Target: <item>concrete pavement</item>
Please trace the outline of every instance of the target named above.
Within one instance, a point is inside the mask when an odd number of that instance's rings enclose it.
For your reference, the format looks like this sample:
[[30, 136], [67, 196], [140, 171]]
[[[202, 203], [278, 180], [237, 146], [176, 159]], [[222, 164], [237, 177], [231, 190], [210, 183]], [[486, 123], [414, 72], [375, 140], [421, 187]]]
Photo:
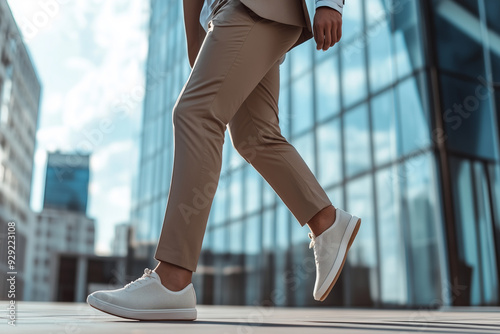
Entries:
[[112, 316], [94, 309], [84, 303], [16, 302], [16, 327], [8, 326], [8, 302], [0, 300], [0, 333], [45, 333], [49, 334], [76, 333], [113, 334], [138, 333], [215, 333], [219, 334], [282, 333], [290, 334], [301, 333], [313, 334], [320, 333], [500, 333], [500, 308], [453, 308], [437, 310], [384, 310], [345, 308], [301, 308], [234, 306], [212, 306], [198, 305], [198, 319], [193, 322], [172, 321], [168, 322], [147, 322], [124, 319]]

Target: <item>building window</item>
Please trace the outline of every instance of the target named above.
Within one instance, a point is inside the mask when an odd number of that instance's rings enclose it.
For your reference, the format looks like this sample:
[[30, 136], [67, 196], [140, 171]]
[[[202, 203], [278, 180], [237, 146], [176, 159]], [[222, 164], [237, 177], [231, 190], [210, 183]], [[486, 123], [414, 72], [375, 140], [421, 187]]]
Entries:
[[367, 106], [364, 104], [352, 110], [347, 112], [344, 117], [344, 134], [345, 154], [346, 176], [352, 176], [365, 171], [370, 168], [370, 138], [368, 122], [368, 113]]

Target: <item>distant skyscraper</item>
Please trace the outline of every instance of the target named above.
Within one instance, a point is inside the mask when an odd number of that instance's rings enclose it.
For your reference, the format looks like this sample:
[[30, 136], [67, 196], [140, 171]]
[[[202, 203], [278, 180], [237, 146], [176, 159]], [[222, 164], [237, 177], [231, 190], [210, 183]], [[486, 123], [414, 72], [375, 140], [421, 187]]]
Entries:
[[60, 293], [51, 278], [55, 270], [63, 271], [70, 268], [57, 268], [56, 254], [66, 252], [83, 255], [94, 255], [95, 231], [95, 220], [86, 216], [89, 180], [89, 154], [65, 154], [57, 151], [48, 155], [43, 211], [37, 214], [36, 221], [35, 236], [32, 243], [33, 251], [29, 261], [32, 268], [32, 279], [29, 285], [30, 300], [45, 301], [51, 301]]
[[86, 213], [87, 205], [89, 181], [89, 155], [65, 154], [57, 152], [48, 154], [45, 188], [43, 208], [48, 208], [72, 211]]
[[[29, 266], [25, 268], [24, 264], [33, 223], [33, 213], [30, 208], [30, 200], [34, 150], [40, 99], [41, 85], [27, 49], [23, 42], [18, 28], [6, 1], [0, 0], [0, 267], [2, 281], [7, 270], [7, 222], [15, 222], [16, 250], [15, 269], [18, 273], [16, 279], [16, 300], [24, 299], [23, 292]], [[1, 283], [0, 288], [0, 299], [7, 298], [6, 288], [7, 284]]]
[[126, 256], [127, 254], [129, 235], [129, 231], [131, 228], [129, 223], [123, 223], [115, 225], [115, 231], [114, 238], [112, 241], [112, 254], [115, 256]]

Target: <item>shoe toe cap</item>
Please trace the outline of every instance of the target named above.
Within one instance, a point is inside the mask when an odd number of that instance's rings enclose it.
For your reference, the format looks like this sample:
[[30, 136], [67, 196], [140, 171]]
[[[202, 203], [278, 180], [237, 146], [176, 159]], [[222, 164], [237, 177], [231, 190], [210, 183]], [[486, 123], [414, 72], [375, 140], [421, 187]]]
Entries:
[[111, 302], [112, 300], [112, 296], [104, 291], [96, 291], [87, 296], [87, 302], [90, 303], [95, 300], [100, 301]]

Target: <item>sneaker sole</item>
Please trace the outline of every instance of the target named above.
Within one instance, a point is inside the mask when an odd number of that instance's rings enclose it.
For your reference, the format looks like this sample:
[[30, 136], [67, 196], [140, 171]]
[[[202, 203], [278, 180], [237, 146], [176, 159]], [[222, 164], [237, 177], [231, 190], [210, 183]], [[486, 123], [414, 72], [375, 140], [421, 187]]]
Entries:
[[[328, 288], [318, 300], [323, 302], [328, 296], [339, 277], [345, 263], [347, 256], [348, 251], [352, 244], [358, 232], [361, 223], [361, 219], [355, 216], [353, 216], [350, 221], [347, 228], [346, 232], [349, 232], [350, 229], [352, 229], [351, 235], [348, 242], [347, 247], [343, 247], [345, 243], [345, 239], [342, 240], [339, 252], [340, 253], [344, 252], [343, 257], [341, 253], [342, 261], [338, 270], [333, 280], [330, 284]], [[336, 270], [336, 266], [338, 266], [339, 260], [338, 258], [334, 263], [332, 269], [327, 277], [331, 275]], [[356, 224], [352, 223], [356, 220]], [[354, 228], [352, 228], [353, 224], [354, 224]]]
[[139, 320], [161, 321], [164, 320], [195, 320], [197, 317], [197, 312], [196, 308], [174, 309], [164, 309], [144, 310], [132, 309], [114, 305], [98, 299], [91, 295], [89, 295], [86, 302], [92, 307], [100, 311], [116, 316], [128, 319]]

